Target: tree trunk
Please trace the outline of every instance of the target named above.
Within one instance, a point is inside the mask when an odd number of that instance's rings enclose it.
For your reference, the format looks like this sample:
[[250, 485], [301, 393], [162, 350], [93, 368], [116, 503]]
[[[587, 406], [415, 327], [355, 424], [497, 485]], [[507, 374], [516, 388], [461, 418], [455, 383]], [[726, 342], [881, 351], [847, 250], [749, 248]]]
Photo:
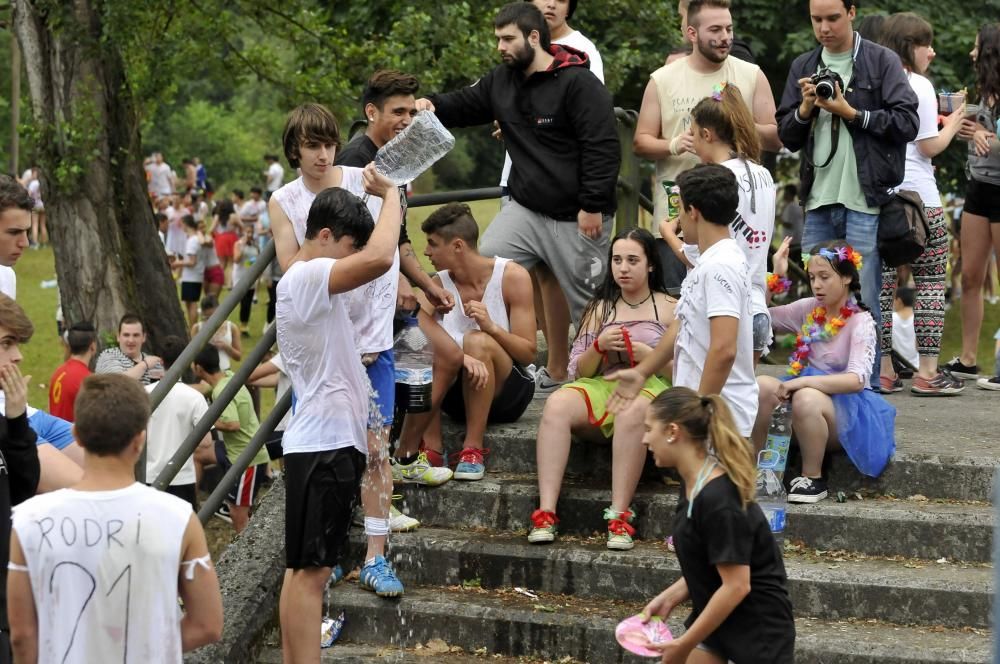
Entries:
[[83, 320], [93, 321], [98, 330], [117, 332], [118, 319], [126, 312], [136, 313], [143, 319], [152, 349], [167, 335], [186, 337], [186, 327], [164, 250], [160, 241], [147, 195], [136, 112], [120, 52], [101, 25], [102, 0], [72, 0], [64, 3], [45, 0], [14, 0], [13, 23], [25, 63], [35, 125], [39, 130], [41, 179], [51, 241], [54, 249], [63, 313], [67, 324]]

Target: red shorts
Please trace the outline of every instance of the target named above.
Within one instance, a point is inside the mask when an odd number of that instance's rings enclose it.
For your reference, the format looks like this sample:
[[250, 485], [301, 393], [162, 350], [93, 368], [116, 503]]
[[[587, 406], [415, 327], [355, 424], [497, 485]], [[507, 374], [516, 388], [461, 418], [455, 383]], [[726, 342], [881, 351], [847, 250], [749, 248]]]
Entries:
[[204, 276], [204, 280], [206, 284], [223, 285], [224, 283], [225, 277], [223, 269], [220, 265], [215, 265], [205, 269]]
[[224, 232], [215, 236], [214, 240], [216, 253], [219, 258], [232, 258], [234, 254], [234, 246], [238, 239], [238, 234], [231, 232]]

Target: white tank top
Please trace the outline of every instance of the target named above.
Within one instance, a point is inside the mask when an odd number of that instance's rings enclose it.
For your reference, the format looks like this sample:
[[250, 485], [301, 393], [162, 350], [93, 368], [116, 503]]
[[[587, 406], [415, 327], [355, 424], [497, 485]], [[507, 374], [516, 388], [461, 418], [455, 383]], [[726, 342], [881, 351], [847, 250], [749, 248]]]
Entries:
[[[226, 320], [216, 331], [212, 338], [214, 340], [218, 340], [226, 344], [231, 346], [233, 342], [233, 332], [234, 324], [230, 321]], [[231, 368], [231, 359], [228, 352], [219, 349], [219, 369], [224, 372]], [[201, 329], [202, 323], [200, 322], [195, 324], [194, 329], [195, 335]]]
[[[456, 303], [451, 311], [444, 315], [438, 314], [438, 321], [459, 347], [463, 348], [464, 337], [467, 332], [480, 329], [475, 320], [465, 315], [463, 303], [457, 287], [446, 269], [436, 273], [441, 280], [442, 286], [452, 294]], [[500, 327], [506, 331], [510, 331], [509, 317], [503, 296], [502, 287], [503, 276], [505, 268], [510, 259], [495, 257], [494, 267], [491, 277], [485, 288], [482, 300], [486, 307], [491, 319]]]
[[[383, 275], [351, 292], [348, 305], [349, 315], [354, 327], [357, 346], [360, 353], [374, 353], [391, 349], [393, 345], [392, 328], [398, 288], [400, 262], [398, 248], [394, 256], [392, 267]], [[316, 194], [307, 189], [301, 177], [283, 186], [272, 195], [291, 222], [299, 245], [304, 242], [308, 213]], [[342, 172], [341, 187], [363, 199], [365, 195], [361, 168], [338, 166]], [[382, 200], [375, 196], [370, 196], [366, 203], [374, 221], [378, 222]]]
[[137, 483], [115, 491], [89, 492], [65, 489], [31, 498], [14, 509], [13, 524], [25, 555], [38, 617], [38, 661], [72, 664], [118, 662], [182, 663], [181, 614], [177, 600], [183, 535], [193, 512], [189, 503]]

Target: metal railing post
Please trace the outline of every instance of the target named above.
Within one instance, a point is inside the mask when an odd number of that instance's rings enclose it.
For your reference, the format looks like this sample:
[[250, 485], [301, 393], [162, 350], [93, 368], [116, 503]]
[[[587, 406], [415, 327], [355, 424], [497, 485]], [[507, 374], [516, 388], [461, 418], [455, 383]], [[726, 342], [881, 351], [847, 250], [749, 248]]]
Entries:
[[633, 141], [638, 112], [615, 107], [615, 114], [617, 121], [617, 128], [620, 144], [621, 162], [618, 180], [617, 195], [616, 232], [637, 226], [639, 217], [640, 165], [639, 160], [633, 149]]

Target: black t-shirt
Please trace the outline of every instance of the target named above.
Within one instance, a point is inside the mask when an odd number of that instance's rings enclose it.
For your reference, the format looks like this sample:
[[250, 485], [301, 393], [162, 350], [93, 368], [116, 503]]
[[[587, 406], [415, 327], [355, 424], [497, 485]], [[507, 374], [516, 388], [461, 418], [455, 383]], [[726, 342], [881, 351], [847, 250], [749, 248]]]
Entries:
[[[335, 165], [363, 168], [373, 161], [378, 149], [372, 140], [365, 134], [361, 133], [349, 142], [342, 150], [337, 153], [335, 160]], [[406, 209], [403, 213], [403, 221], [400, 231], [398, 245], [401, 246], [410, 242], [407, 231], [406, 222]], [[405, 188], [400, 187], [401, 193], [405, 202]]]
[[688, 501], [683, 493], [674, 522], [673, 537], [677, 555], [694, 608], [685, 623], [688, 628], [705, 608], [713, 594], [722, 586], [716, 564], [750, 565], [751, 592], [705, 641], [706, 645], [737, 664], [781, 664], [794, 662], [795, 627], [786, 585], [787, 578], [781, 554], [763, 512], [755, 502], [743, 509], [738, 490], [726, 474], [708, 482], [695, 497], [691, 520], [687, 516]]

